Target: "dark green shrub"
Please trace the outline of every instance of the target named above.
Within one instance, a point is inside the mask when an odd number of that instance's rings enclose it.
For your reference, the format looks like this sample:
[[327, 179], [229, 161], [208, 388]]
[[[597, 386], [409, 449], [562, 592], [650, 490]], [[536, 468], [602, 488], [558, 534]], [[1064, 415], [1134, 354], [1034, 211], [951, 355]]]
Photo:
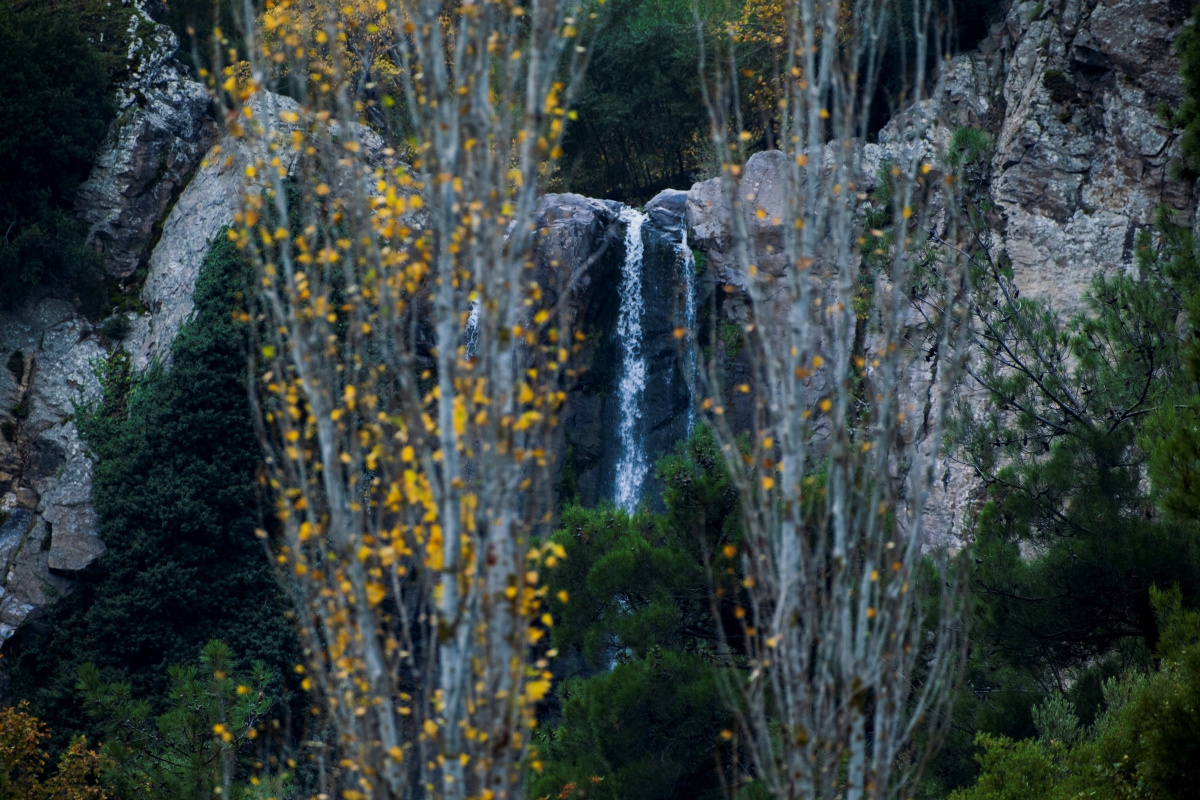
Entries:
[[129, 333], [131, 329], [131, 324], [128, 318], [125, 314], [115, 314], [104, 321], [101, 327], [101, 331], [105, 337], [115, 342], [122, 341]]
[[971, 166], [982, 159], [992, 146], [991, 138], [983, 131], [976, 128], [964, 126], [955, 129], [947, 146], [947, 153], [946, 157], [948, 165], [955, 168]]
[[7, 368], [18, 383], [24, 380], [26, 364], [23, 352], [19, 350], [15, 350], [10, 355], [6, 364]]
[[229, 646], [215, 640], [204, 645], [197, 666], [168, 666], [169, 692], [166, 710], [156, 714], [153, 703], [137, 698], [127, 683], [107, 683], [93, 663], [80, 666], [78, 686], [87, 714], [102, 729], [102, 754], [112, 765], [104, 773], [104, 783], [121, 797], [151, 800], [209, 800], [213, 797], [248, 798], [257, 796], [247, 781], [261, 770], [254, 767], [260, 737], [268, 736], [282, 709], [278, 696], [281, 686], [280, 677], [271, 673], [262, 662], [255, 662], [246, 673], [235, 672], [236, 660]]
[[1076, 89], [1064, 73], [1058, 70], [1048, 70], [1043, 73], [1042, 84], [1048, 91], [1052, 102], [1061, 104], [1075, 102], [1077, 98]]
[[[721, 780], [713, 757], [722, 746], [719, 732], [734, 726], [716, 670], [717, 627], [713, 617], [712, 586], [705, 562], [720, 568], [726, 599], [718, 606], [729, 631], [738, 630], [730, 587], [737, 586], [731, 559], [722, 551], [738, 547], [737, 500], [710, 431], [701, 427], [676, 453], [659, 461], [656, 473], [664, 488], [665, 514], [642, 513], [632, 518], [611, 508], [589, 509], [569, 506], [553, 539], [568, 555], [552, 572], [549, 581], [553, 601], [556, 620], [551, 642], [562, 654], [558, 669], [561, 677], [566, 664], [576, 663], [575, 674], [560, 685], [557, 695], [562, 714], [545, 726], [535, 742], [544, 771], [531, 777], [531, 797], [562, 796], [619, 799], [689, 800], [721, 795]], [[737, 670], [725, 669], [724, 679], [738, 681]]]
[[0, 127], [0, 303], [16, 303], [48, 275], [60, 276], [92, 294], [99, 279], [99, 260], [84, 244], [86, 228], [69, 213], [75, 189], [86, 176], [113, 114], [109, 94], [109, 76], [104, 60], [81, 31], [74, 13], [68, 8], [36, 4], [16, 10], [12, 3], [0, 4], [0, 117], [5, 122]]

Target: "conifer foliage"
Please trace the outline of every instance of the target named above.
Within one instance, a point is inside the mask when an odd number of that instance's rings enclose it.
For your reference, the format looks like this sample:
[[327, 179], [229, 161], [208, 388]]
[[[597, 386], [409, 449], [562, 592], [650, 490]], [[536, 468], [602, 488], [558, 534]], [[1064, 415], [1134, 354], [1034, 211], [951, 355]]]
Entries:
[[45, 277], [95, 283], [99, 264], [95, 254], [83, 245], [86, 227], [70, 214], [74, 190], [86, 176], [112, 114], [106, 63], [82, 31], [76, 14], [40, 4], [19, 4], [9, 1], [0, 4], [0, 74], [6, 76], [0, 84], [0, 197], [0, 306], [16, 303]]
[[[733, 725], [732, 712], [725, 706], [716, 670], [737, 673], [742, 653], [723, 659], [713, 612], [723, 613], [733, 622], [734, 604], [729, 590], [713, 605], [712, 576], [730, 588], [737, 586], [731, 560], [721, 552], [738, 544], [737, 499], [710, 431], [702, 427], [656, 468], [664, 487], [666, 514], [644, 511], [631, 518], [614, 508], [568, 508], [553, 540], [563, 547], [568, 557], [552, 571], [549, 583], [559, 617], [550, 637], [564, 664], [583, 662], [579, 673], [558, 686], [562, 717], [537, 738], [537, 753], [545, 771], [532, 777], [530, 797], [573, 795], [600, 798], [695, 798], [719, 796], [730, 755], [720, 736]], [[724, 769], [713, 759], [720, 751]]]

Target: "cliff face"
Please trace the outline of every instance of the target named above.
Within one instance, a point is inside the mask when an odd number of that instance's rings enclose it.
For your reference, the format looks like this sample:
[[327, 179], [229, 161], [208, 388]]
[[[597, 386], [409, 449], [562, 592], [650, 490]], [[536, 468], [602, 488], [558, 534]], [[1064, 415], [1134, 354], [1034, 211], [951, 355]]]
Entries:
[[[958, 56], [946, 66], [945, 92], [925, 103], [921, 113], [936, 123], [927, 138], [942, 142], [955, 126], [969, 125], [987, 130], [995, 143], [990, 190], [1000, 221], [1004, 245], [1023, 293], [1050, 299], [1065, 313], [1078, 310], [1082, 294], [1095, 274], [1134, 270], [1133, 247], [1137, 232], [1153, 224], [1156, 207], [1166, 205], [1190, 221], [1196, 208], [1196, 186], [1170, 178], [1170, 166], [1179, 159], [1180, 131], [1169, 128], [1158, 107], [1179, 108], [1184, 95], [1171, 43], [1189, 19], [1189, 3], [1166, 0], [1056, 0], [1045, 2], [1016, 2], [975, 52]], [[901, 141], [906, 133], [889, 127], [880, 141]]]
[[[1134, 244], [1139, 232], [1152, 226], [1159, 207], [1173, 209], [1179, 221], [1196, 223], [1197, 186], [1171, 178], [1171, 166], [1179, 160], [1181, 130], [1173, 130], [1158, 109], [1179, 107], [1184, 96], [1171, 43], [1190, 17], [1188, 5], [1164, 0], [1055, 0], [1015, 3], [976, 50], [945, 62], [939, 92], [881, 130], [878, 143], [861, 146], [869, 183], [873, 165], [918, 147], [924, 157], [940, 158], [956, 127], [982, 128], [994, 143], [987, 181], [999, 243], [1012, 263], [1015, 280], [1023, 295], [1048, 301], [1064, 315], [1081, 310], [1083, 296], [1095, 275], [1135, 271]], [[750, 320], [741, 277], [727, 253], [730, 222], [717, 180], [694, 185], [687, 197], [693, 245], [706, 252], [709, 269], [704, 278], [707, 305], [715, 292], [719, 323], [742, 325]], [[739, 189], [744, 201], [765, 210], [766, 218], [747, 217], [747, 228], [756, 241], [758, 267], [771, 273], [783, 268], [775, 245], [781, 234], [773, 219], [781, 217], [780, 154], [767, 152], [749, 159]], [[938, 463], [938, 481], [926, 513], [930, 544], [955, 545], [978, 496], [978, 484], [963, 468], [946, 459]], [[932, 384], [919, 359], [911, 363], [904, 380], [909, 403], [920, 409]], [[725, 385], [740, 382], [749, 365], [727, 356]], [[936, 446], [915, 429], [909, 434], [924, 452]], [[747, 413], [730, 397], [735, 420]], [[814, 402], [822, 387], [813, 385]]]
[[[1004, 247], [1023, 293], [1051, 299], [1063, 312], [1076, 310], [1092, 275], [1134, 269], [1133, 243], [1163, 203], [1192, 221], [1197, 206], [1197, 187], [1170, 179], [1170, 164], [1178, 158], [1180, 131], [1169, 129], [1157, 107], [1178, 107], [1183, 94], [1171, 45], [1190, 12], [1183, 0], [1031, 0], [1015, 3], [976, 50], [945, 62], [943, 90], [911, 111], [921, 125], [890, 124], [863, 153], [870, 164], [892, 152], [920, 146], [935, 158], [958, 125], [985, 129], [995, 142], [988, 185]], [[120, 98], [122, 109], [91, 177], [80, 193], [80, 209], [112, 275], [126, 277], [145, 265], [148, 274], [140, 293], [147, 312], [130, 315], [131, 333], [124, 345], [137, 367], [168, 356], [170, 343], [192, 310], [191, 293], [209, 242], [232, 218], [242, 193], [242, 165], [251, 156], [235, 141], [222, 142], [219, 156], [209, 149], [216, 137], [203, 92], [170, 57], [174, 37], [159, 25], [132, 54], [139, 64]], [[91, 465], [73, 424], [74, 401], [96, 398], [101, 388], [92, 367], [114, 348], [66, 300], [46, 292], [0, 317], [0, 411], [0, 640], [59, 594], [103, 552], [90, 502]], [[666, 192], [645, 208], [644, 349], [648, 370], [643, 419], [646, 453], [659, 455], [686, 431], [689, 406], [686, 354], [674, 336], [682, 304], [679, 256], [682, 237], [706, 257], [695, 279], [700, 328], [719, 332], [706, 346], [723, 364], [725, 386], [742, 383], [749, 369], [736, 334], [748, 319], [741, 278], [724, 254], [730, 222], [717, 184], [706, 181], [686, 192]], [[614, 385], [619, 362], [613, 338], [624, 249], [619, 205], [565, 194], [547, 197], [541, 206], [540, 283], [569, 295], [573, 326], [588, 336], [580, 348], [583, 365], [563, 417], [564, 480], [588, 504], [610, 496], [614, 457]], [[974, 483], [948, 465], [932, 512], [936, 528], [952, 542], [974, 500]], [[750, 162], [741, 188], [767, 209], [778, 203], [777, 154], [763, 153]], [[766, 270], [773, 266], [765, 247], [779, 236], [768, 221], [752, 220]], [[748, 419], [748, 407], [729, 404], [734, 421]], [[927, 376], [912, 374], [914, 393], [927, 383]]]

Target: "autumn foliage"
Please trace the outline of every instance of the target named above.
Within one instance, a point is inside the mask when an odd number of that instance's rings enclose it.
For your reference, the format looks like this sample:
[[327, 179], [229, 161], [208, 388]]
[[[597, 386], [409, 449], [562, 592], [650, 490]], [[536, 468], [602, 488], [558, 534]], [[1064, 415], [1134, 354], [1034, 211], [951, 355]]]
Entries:
[[[345, 797], [510, 797], [519, 792], [522, 770], [537, 761], [527, 748], [536, 704], [551, 688], [546, 660], [533, 655], [553, 622], [541, 571], [563, 557], [561, 546], [535, 547], [532, 538], [551, 514], [552, 443], [572, 341], [551, 275], [533, 269], [537, 208], [550, 163], [560, 155], [571, 84], [562, 71], [586, 51], [579, 22], [562, 3], [352, 3], [338, 7], [281, 0], [268, 3], [245, 61], [212, 79], [229, 104], [231, 128], [252, 155], [237, 163], [249, 185], [233, 239], [256, 268], [256, 295], [245, 316], [254, 330], [255, 409], [266, 457], [264, 484], [275, 502], [273, 523], [260, 534], [272, 540], [298, 613], [305, 654], [303, 686], [335, 732], [340, 764], [328, 783]], [[390, 147], [362, 124], [380, 106], [397, 109], [410, 137]], [[299, 104], [266, 91], [287, 86]], [[381, 96], [379, 77], [397, 91]]]
[[81, 737], [73, 740], [51, 770], [49, 754], [41, 748], [50, 734], [46, 726], [30, 714], [26, 703], [17, 706], [0, 709], [0, 797], [4, 800], [105, 800], [108, 796], [99, 784], [99, 775], [106, 766], [105, 760], [94, 751], [88, 749], [86, 740]]

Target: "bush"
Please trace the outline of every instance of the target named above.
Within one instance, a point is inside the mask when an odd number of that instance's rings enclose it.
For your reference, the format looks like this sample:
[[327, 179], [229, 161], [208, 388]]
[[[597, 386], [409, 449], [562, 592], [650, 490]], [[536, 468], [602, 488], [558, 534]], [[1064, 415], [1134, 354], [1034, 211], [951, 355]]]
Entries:
[[49, 735], [46, 726], [29, 713], [27, 703], [17, 707], [0, 708], [0, 800], [105, 800], [108, 796], [98, 784], [100, 771], [108, 765], [107, 760], [87, 748], [86, 741], [81, 738], [73, 741], [52, 771], [48, 768], [49, 756], [41, 747]]
[[1200, 648], [1200, 614], [1182, 609], [1180, 592], [1176, 589], [1166, 592], [1155, 591], [1155, 602], [1164, 634], [1160, 645], [1161, 669], [1147, 676], [1131, 670], [1104, 683], [1104, 709], [1093, 725], [1083, 730], [1063, 698], [1053, 698], [1034, 713], [1043, 727], [1040, 737], [1017, 741], [981, 732], [976, 740], [982, 752], [977, 756], [982, 772], [974, 786], [951, 794], [951, 800], [1022, 800], [1035, 797], [1050, 800], [1071, 800], [1082, 797], [1128, 800], [1145, 797], [1171, 800], [1195, 797], [1200, 775]]
[[[736, 580], [727, 548], [737, 551], [737, 493], [731, 488], [711, 431], [700, 427], [676, 452], [660, 461], [655, 472], [664, 487], [665, 514], [642, 513], [632, 518], [612, 508], [566, 508], [560, 530], [551, 538], [568, 556], [549, 575], [556, 619], [551, 643], [564, 654], [558, 665], [583, 662], [576, 675], [560, 684], [561, 718], [537, 735], [538, 760], [544, 771], [532, 778], [530, 796], [586, 797], [619, 800], [717, 797], [722, 787], [713, 756], [722, 747], [720, 733], [734, 724], [720, 681], [738, 681], [737, 669], [716, 673], [717, 628], [713, 618], [712, 587], [705, 563], [716, 563], [733, 587]], [[727, 631], [737, 631], [733, 593], [723, 589], [725, 599], [719, 606]], [[737, 653], [740, 639], [729, 642]]]
[[149, 800], [208, 800], [212, 797], [249, 798], [253, 791], [247, 784], [249, 778], [257, 778], [254, 760], [260, 735], [269, 732], [271, 715], [280, 712], [273, 694], [279, 689], [279, 681], [259, 661], [248, 674], [234, 674], [232, 650], [215, 639], [201, 650], [199, 668], [174, 665], [167, 669], [170, 685], [167, 711], [155, 716], [150, 703], [135, 698], [127, 683], [105, 683], [93, 664], [84, 664], [79, 671], [79, 688], [88, 714], [104, 729], [104, 745], [102, 753], [109, 765], [103, 780], [122, 797], [137, 797]]

